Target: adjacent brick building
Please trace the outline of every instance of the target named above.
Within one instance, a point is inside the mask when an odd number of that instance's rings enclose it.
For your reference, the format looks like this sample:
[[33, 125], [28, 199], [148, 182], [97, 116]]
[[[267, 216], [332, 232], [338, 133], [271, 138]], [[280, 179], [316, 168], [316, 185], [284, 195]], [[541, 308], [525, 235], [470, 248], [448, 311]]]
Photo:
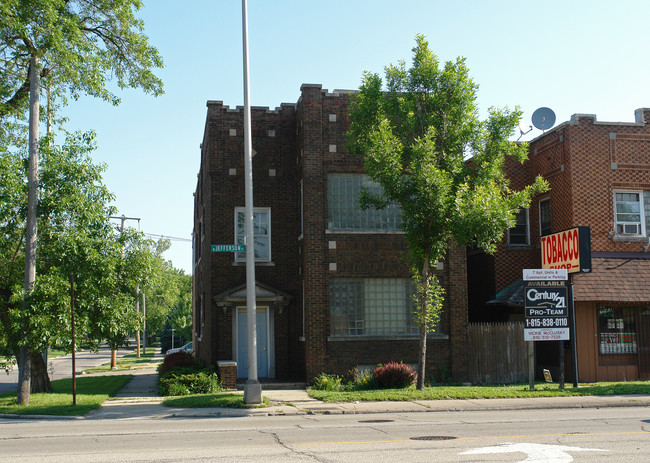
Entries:
[[[416, 364], [419, 338], [412, 314], [412, 285], [405, 258], [407, 249], [400, 229], [400, 210], [393, 205], [381, 211], [359, 209], [358, 200], [361, 187], [376, 187], [363, 173], [362, 160], [348, 155], [344, 136], [348, 129], [351, 92], [339, 91], [329, 93], [317, 85], [302, 85], [298, 104], [284, 104], [275, 110], [252, 108], [252, 129], [257, 297], [258, 353], [258, 377], [309, 381], [320, 372], [343, 374], [354, 367], [370, 367], [393, 360]], [[211, 245], [243, 243], [244, 180], [243, 175], [243, 109], [231, 109], [218, 101], [209, 101], [195, 198], [194, 257], [194, 351], [207, 365], [226, 360], [236, 360], [239, 379], [247, 377], [244, 253], [211, 252]], [[442, 371], [460, 381], [467, 378], [467, 275], [465, 249], [454, 248], [436, 270], [446, 289], [446, 303], [438, 331], [429, 336], [427, 376], [435, 377]]]
[[[501, 321], [521, 318], [523, 300], [519, 282], [522, 268], [541, 268], [540, 236], [582, 226], [590, 226], [593, 272], [574, 275], [574, 296], [576, 311], [578, 366], [579, 381], [650, 379], [650, 254], [649, 250], [650, 236], [650, 109], [638, 109], [633, 123], [598, 122], [595, 115], [578, 114], [530, 142], [529, 160], [524, 165], [508, 162], [507, 169], [513, 187], [518, 189], [532, 182], [535, 176], [542, 175], [550, 183], [550, 191], [533, 199], [529, 210], [519, 213], [517, 226], [510, 230], [493, 258], [480, 252], [469, 251], [470, 320], [475, 321]], [[555, 357], [552, 345], [540, 346], [544, 352], [543, 361], [538, 355], [538, 365]], [[493, 303], [487, 307], [484, 303], [491, 299]]]

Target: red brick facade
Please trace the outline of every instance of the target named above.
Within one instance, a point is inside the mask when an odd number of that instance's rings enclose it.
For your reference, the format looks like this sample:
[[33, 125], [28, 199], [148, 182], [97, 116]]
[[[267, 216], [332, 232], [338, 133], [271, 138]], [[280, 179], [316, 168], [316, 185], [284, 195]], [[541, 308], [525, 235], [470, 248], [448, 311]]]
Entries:
[[[594, 272], [610, 272], [609, 266], [600, 265], [602, 259], [615, 259], [623, 266], [627, 260], [648, 259], [648, 230], [635, 236], [618, 234], [615, 225], [614, 192], [620, 190], [641, 192], [650, 190], [650, 108], [635, 111], [635, 123], [613, 123], [597, 121], [595, 115], [574, 115], [570, 120], [548, 131], [530, 143], [529, 160], [523, 165], [510, 161], [506, 168], [513, 187], [518, 189], [532, 182], [536, 175], [542, 175], [549, 183], [551, 190], [533, 199], [529, 211], [530, 242], [527, 246], [508, 245], [507, 235], [494, 257], [487, 257], [479, 253], [469, 253], [470, 277], [470, 319], [483, 322], [490, 317], [491, 309], [484, 307], [483, 303], [522, 278], [521, 269], [541, 267], [539, 208], [539, 200], [550, 199], [551, 234], [578, 226], [589, 226], [591, 230], [591, 243]], [[622, 364], [634, 364], [635, 368], [623, 367], [619, 369], [606, 367], [610, 360], [598, 352], [599, 329], [597, 312], [599, 307], [626, 306], [646, 307], [650, 305], [650, 290], [635, 291], [631, 301], [627, 295], [633, 289], [628, 285], [636, 278], [594, 274], [575, 275], [576, 320], [584, 324], [577, 329], [580, 372], [580, 380], [631, 379], [649, 374], [637, 369], [636, 364], [646, 361], [631, 355], [617, 360]], [[640, 309], [634, 322], [640, 330], [638, 335], [650, 344], [650, 333], [646, 340], [643, 328], [647, 322], [644, 309]], [[475, 283], [479, 267], [485, 272], [494, 272], [494, 281], [486, 285]], [[646, 215], [650, 214], [650, 204], [646, 204]]]
[[[349, 126], [350, 91], [329, 93], [317, 85], [303, 85], [298, 104], [285, 104], [273, 111], [263, 108], [252, 108], [254, 206], [271, 210], [271, 262], [256, 264], [256, 280], [280, 302], [257, 304], [268, 306], [272, 355], [269, 376], [281, 379], [299, 379], [308, 381], [321, 372], [343, 374], [357, 365], [374, 365], [394, 360], [417, 364], [419, 336], [332, 336], [330, 315], [330, 282], [332, 278], [408, 278], [410, 274], [404, 259], [406, 247], [401, 233], [345, 232], [328, 229], [328, 174], [363, 173], [362, 160], [348, 155], [345, 144], [345, 134]], [[244, 206], [243, 153], [243, 116], [241, 108], [231, 109], [219, 102], [210, 100], [201, 152], [201, 164], [195, 196], [195, 256], [194, 289], [195, 353], [206, 363], [215, 364], [220, 360], [236, 360], [237, 330], [234, 318], [241, 301], [235, 297], [236, 289], [245, 283], [245, 266], [235, 261], [233, 253], [210, 252], [210, 245], [234, 243], [234, 208]], [[429, 336], [427, 376], [437, 376], [442, 368], [459, 381], [467, 378], [467, 269], [464, 249], [453, 248], [439, 273], [446, 290], [446, 301], [439, 334]]]

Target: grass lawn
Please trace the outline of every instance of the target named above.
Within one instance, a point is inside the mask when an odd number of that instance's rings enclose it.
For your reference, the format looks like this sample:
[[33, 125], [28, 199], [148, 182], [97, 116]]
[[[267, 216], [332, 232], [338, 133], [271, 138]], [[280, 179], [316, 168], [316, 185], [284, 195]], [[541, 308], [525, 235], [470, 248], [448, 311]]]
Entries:
[[406, 401], [429, 400], [458, 399], [554, 397], [572, 396], [607, 395], [650, 394], [650, 382], [596, 383], [585, 383], [576, 388], [565, 386], [565, 390], [560, 390], [558, 384], [536, 384], [535, 389], [531, 391], [528, 385], [474, 386], [441, 386], [427, 387], [421, 392], [413, 386], [403, 389], [366, 390], [358, 391], [324, 391], [309, 389], [308, 392], [311, 397], [325, 402], [380, 401]]
[[[126, 355], [116, 361], [117, 370], [125, 370], [136, 369], [140, 366], [146, 365], [148, 366], [153, 363], [157, 364], [161, 361], [154, 361], [153, 359], [158, 348], [148, 347], [145, 352], [141, 350], [141, 355], [139, 359], [137, 357], [137, 353], [135, 352]], [[110, 363], [105, 363], [103, 365], [93, 368], [84, 371], [90, 373], [94, 372], [111, 371]]]
[[77, 401], [77, 406], [72, 406], [72, 378], [52, 381], [53, 392], [30, 394], [30, 405], [16, 405], [16, 392], [11, 392], [0, 394], [0, 414], [43, 415], [78, 416], [99, 408], [104, 401], [115, 394], [131, 379], [133, 375], [113, 375], [109, 376], [83, 377], [76, 379]]
[[221, 392], [212, 394], [200, 394], [184, 396], [177, 396], [166, 398], [163, 402], [163, 406], [183, 408], [207, 408], [211, 407], [222, 408], [252, 408], [263, 407], [270, 402], [267, 398], [263, 397], [263, 404], [255, 406], [245, 405], [242, 393]]

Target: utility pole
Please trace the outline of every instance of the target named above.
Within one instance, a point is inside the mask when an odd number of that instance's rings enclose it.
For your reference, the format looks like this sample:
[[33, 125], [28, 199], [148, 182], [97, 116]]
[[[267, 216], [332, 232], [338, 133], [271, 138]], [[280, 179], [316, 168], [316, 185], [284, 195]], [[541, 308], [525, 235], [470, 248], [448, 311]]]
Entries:
[[[127, 217], [123, 214], [122, 216], [108, 216], [112, 219], [117, 219], [121, 220], [121, 224], [119, 229], [121, 233], [124, 233], [125, 227], [125, 222], [128, 220], [136, 220], [140, 222], [141, 218]], [[116, 350], [112, 345], [111, 350], [111, 370], [117, 370], [116, 361]], [[137, 331], [138, 353], [139, 358], [139, 330]], [[137, 302], [137, 297], [136, 300]]]

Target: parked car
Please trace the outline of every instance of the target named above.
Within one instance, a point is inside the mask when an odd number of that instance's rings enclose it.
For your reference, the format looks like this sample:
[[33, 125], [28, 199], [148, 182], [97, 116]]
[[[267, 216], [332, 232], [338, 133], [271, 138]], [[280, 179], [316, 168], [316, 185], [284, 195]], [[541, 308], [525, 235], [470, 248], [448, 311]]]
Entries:
[[192, 342], [190, 342], [180, 347], [167, 350], [166, 355], [172, 354], [178, 352], [184, 351], [185, 352], [192, 353], [193, 351], [192, 346]]

